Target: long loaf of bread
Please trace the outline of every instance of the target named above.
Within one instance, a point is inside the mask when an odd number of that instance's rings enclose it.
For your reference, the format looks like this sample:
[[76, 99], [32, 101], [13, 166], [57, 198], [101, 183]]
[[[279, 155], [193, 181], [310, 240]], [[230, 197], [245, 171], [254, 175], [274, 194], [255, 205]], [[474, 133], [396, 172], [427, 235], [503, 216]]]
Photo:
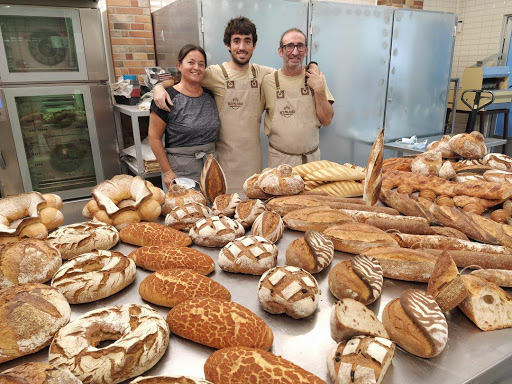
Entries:
[[382, 182], [382, 169], [383, 157], [384, 135], [384, 128], [382, 128], [375, 141], [372, 146], [368, 160], [367, 171], [364, 181], [363, 199], [367, 205], [376, 205], [379, 198]]
[[[459, 268], [477, 268], [479, 267], [487, 269], [501, 269], [512, 270], [512, 254], [497, 254], [481, 252], [457, 250], [451, 250], [450, 255]], [[422, 251], [430, 254], [436, 256], [440, 255], [444, 250], [432, 249], [422, 249]]]
[[360, 222], [365, 222], [370, 219], [388, 219], [398, 221], [402, 221], [407, 223], [412, 222], [412, 223], [417, 222], [425, 224], [428, 224], [427, 220], [421, 217], [410, 216], [392, 215], [386, 214], [386, 213], [357, 210], [340, 209], [336, 210], [350, 217], [355, 221]]
[[421, 204], [417, 201], [404, 194], [403, 194], [387, 189], [382, 188], [380, 195], [380, 199], [387, 205], [397, 210], [404, 215], [409, 216], [413, 216], [422, 217], [426, 219], [430, 224], [435, 225], [439, 225], [440, 223], [430, 211], [428, 208]]

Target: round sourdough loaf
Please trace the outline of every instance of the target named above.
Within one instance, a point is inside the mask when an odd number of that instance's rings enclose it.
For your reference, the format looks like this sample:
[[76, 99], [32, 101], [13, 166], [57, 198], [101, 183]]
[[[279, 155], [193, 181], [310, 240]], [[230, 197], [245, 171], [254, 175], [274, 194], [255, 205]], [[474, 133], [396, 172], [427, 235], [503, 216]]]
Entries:
[[217, 196], [214, 201], [212, 208], [214, 214], [219, 216], [221, 215], [226, 216], [231, 218], [235, 214], [235, 210], [238, 205], [241, 201], [240, 197], [237, 192], [232, 194], [225, 194]]
[[378, 337], [357, 336], [349, 340], [344, 341], [335, 346], [327, 356], [327, 364], [329, 375], [333, 384], [358, 383], [373, 383], [377, 384], [381, 383], [386, 372], [391, 363], [396, 347], [394, 343], [387, 339]]
[[80, 384], [83, 382], [76, 378], [68, 369], [57, 369], [48, 364], [39, 362], [32, 362], [23, 364], [4, 371], [4, 372], [0, 374], [0, 383], [3, 384]]
[[244, 235], [245, 231], [242, 225], [238, 222], [227, 217], [211, 216], [211, 217], [199, 220], [194, 225], [190, 230], [189, 235], [195, 244], [210, 247], [222, 247], [237, 238]]
[[34, 353], [49, 345], [55, 333], [69, 321], [71, 312], [69, 304], [61, 293], [54, 288], [42, 284], [34, 283], [20, 285], [6, 289], [0, 290], [0, 335], [0, 363], [22, 356]]
[[61, 265], [62, 263], [60, 252], [47, 241], [38, 239], [22, 239], [18, 242], [9, 244], [0, 249], [0, 289], [26, 283], [43, 283], [49, 281]]
[[256, 219], [253, 224], [251, 229], [251, 233], [256, 236], [260, 236], [265, 238], [272, 243], [276, 243], [283, 236], [284, 228], [285, 228], [284, 223], [280, 215], [275, 212], [271, 211], [265, 211], [260, 214]]
[[127, 256], [134, 261], [137, 266], [151, 271], [155, 271], [165, 269], [188, 269], [193, 270], [204, 275], [211, 273], [215, 268], [215, 263], [211, 257], [195, 249], [186, 247], [167, 246], [164, 245], [160, 246], [150, 246], [137, 248]]
[[138, 223], [129, 224], [120, 231], [120, 238], [122, 242], [139, 246], [163, 245], [186, 246], [190, 245], [192, 241], [189, 236], [177, 230], [155, 222], [144, 222]]
[[449, 141], [449, 145], [452, 150], [459, 155], [467, 159], [482, 159], [487, 153], [487, 149], [484, 142], [484, 138], [482, 134], [478, 131], [474, 131], [469, 134], [465, 133], [458, 134], [452, 137]]
[[115, 246], [119, 241], [119, 232], [114, 226], [99, 222], [82, 222], [60, 227], [49, 235], [47, 239], [51, 244], [59, 250], [63, 259], [68, 259], [75, 256], [95, 250], [107, 250]]
[[304, 190], [304, 180], [294, 171], [290, 165], [286, 164], [282, 164], [276, 168], [263, 171], [258, 178], [259, 187], [266, 193], [272, 195], [294, 195], [299, 193]]
[[512, 158], [504, 154], [496, 153], [489, 153], [482, 159], [482, 163], [491, 167], [494, 169], [503, 171], [512, 172]]
[[202, 204], [198, 203], [187, 203], [180, 206], [174, 207], [165, 218], [165, 225], [175, 229], [180, 230], [189, 231], [195, 222], [203, 218], [209, 217], [213, 215], [211, 209]]
[[235, 346], [246, 346], [268, 350], [273, 344], [273, 333], [271, 329], [262, 319], [245, 307], [235, 302], [211, 298], [194, 298], [183, 302], [171, 309], [167, 317], [167, 323], [174, 334], [201, 344], [218, 349]]
[[309, 273], [303, 269], [291, 266], [280, 266], [269, 270], [261, 277], [258, 287], [258, 297], [260, 304], [265, 311], [274, 314], [279, 314], [284, 313], [295, 319], [305, 318], [313, 314], [316, 310], [318, 306], [320, 291], [316, 279]]
[[218, 261], [219, 267], [227, 272], [240, 273], [256, 275], [260, 275], [269, 269], [277, 265], [278, 248], [274, 244], [262, 237], [250, 235], [241, 237], [229, 243], [220, 251]]
[[221, 284], [199, 273], [185, 269], [168, 269], [166, 270], [160, 270], [147, 276], [141, 283], [139, 287], [139, 294], [145, 300], [157, 305], [168, 307], [173, 307], [186, 300], [196, 297], [211, 297], [226, 300], [231, 300], [231, 293]]
[[[254, 174], [245, 180], [243, 187], [244, 192], [246, 197], [252, 199], [267, 199], [273, 196], [268, 194], [267, 194], [261, 189], [259, 185], [258, 180], [261, 174]], [[270, 169], [267, 168], [262, 171], [264, 172]]]
[[335, 265], [330, 271], [328, 277], [329, 288], [332, 294], [338, 299], [351, 298], [360, 302], [366, 305], [373, 303], [381, 294], [383, 282], [383, 273], [382, 268], [377, 260], [370, 256], [359, 255], [351, 259], [342, 261]]
[[265, 204], [260, 200], [256, 199], [254, 200], [245, 200], [239, 203], [235, 211], [235, 220], [237, 220], [241, 223], [244, 228], [250, 228], [254, 222], [259, 215], [266, 210]]
[[[49, 352], [49, 363], [56, 367], [68, 369], [84, 383], [118, 383], [141, 374], [154, 366], [166, 351], [169, 341], [169, 330], [165, 321], [157, 311], [146, 305], [127, 304], [126, 305], [103, 308], [89, 312], [75, 320], [60, 330], [52, 341]], [[112, 344], [98, 348], [98, 344], [105, 340], [116, 340]]]
[[451, 137], [448, 135], [443, 135], [441, 139], [442, 140], [435, 141], [428, 144], [427, 149], [428, 151], [432, 151], [434, 150], [440, 152], [443, 158], [455, 158], [460, 157], [450, 148], [449, 143], [449, 141]]
[[327, 267], [331, 262], [334, 256], [334, 246], [332, 242], [327, 236], [320, 232], [311, 230], [307, 230], [303, 238], [294, 240], [288, 247], [286, 251], [286, 261], [287, 265], [295, 266], [303, 269], [310, 273], [318, 273]]
[[414, 289], [410, 289], [403, 292], [400, 297], [389, 302], [384, 309], [382, 315], [382, 322], [391, 339], [402, 348], [414, 355], [425, 358], [431, 358], [440, 354], [446, 345], [448, 338], [448, 328], [446, 320], [440, 308], [432, 297], [427, 293], [423, 291]]
[[205, 363], [204, 368], [205, 378], [215, 383], [230, 384], [248, 383], [275, 384], [296, 384], [300, 383], [309, 384], [326, 384], [325, 381], [287, 360], [281, 357], [259, 349], [243, 347], [234, 347], [232, 348], [227, 348], [214, 352]]
[[209, 381], [200, 378], [180, 376], [181, 377], [161, 376], [149, 376], [145, 377], [140, 377], [130, 382], [129, 384], [214, 384]]
[[436, 151], [428, 151], [423, 154], [418, 156], [413, 160], [411, 164], [411, 168], [412, 172], [428, 175], [438, 175], [440, 169], [442, 165], [442, 156], [440, 152]]
[[65, 296], [69, 303], [74, 304], [86, 303], [102, 299], [112, 295], [120, 291], [129, 285], [135, 280], [136, 266], [133, 260], [129, 259], [120, 252], [102, 251], [97, 251], [80, 255], [68, 261], [60, 268], [52, 279], [51, 286], [57, 289]]
[[172, 184], [169, 189], [169, 190], [165, 196], [165, 200], [162, 206], [162, 214], [167, 215], [174, 207], [183, 205], [183, 204], [196, 202], [201, 204], [206, 205], [206, 199], [203, 194], [199, 192], [192, 189], [188, 189], [180, 185], [176, 184]]

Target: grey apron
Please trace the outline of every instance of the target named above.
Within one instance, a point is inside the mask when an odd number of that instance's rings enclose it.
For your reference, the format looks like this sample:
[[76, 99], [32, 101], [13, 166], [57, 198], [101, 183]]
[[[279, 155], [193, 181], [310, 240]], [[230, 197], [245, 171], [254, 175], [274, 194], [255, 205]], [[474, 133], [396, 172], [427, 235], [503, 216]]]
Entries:
[[182, 177], [189, 178], [198, 182], [199, 182], [201, 172], [209, 154], [213, 154], [216, 159], [217, 157], [215, 151], [215, 142], [194, 146], [186, 147], [166, 148], [167, 157], [173, 171], [177, 177]]

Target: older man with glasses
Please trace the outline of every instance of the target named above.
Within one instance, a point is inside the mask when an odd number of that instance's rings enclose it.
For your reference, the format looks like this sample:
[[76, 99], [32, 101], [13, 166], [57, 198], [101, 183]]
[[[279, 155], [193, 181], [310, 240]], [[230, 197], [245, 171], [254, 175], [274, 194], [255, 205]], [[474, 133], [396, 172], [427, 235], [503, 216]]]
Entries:
[[265, 105], [265, 133], [268, 137], [270, 146], [267, 161], [267, 167], [276, 167], [281, 164], [289, 164], [293, 166], [320, 159], [319, 140], [319, 129], [330, 124], [334, 114], [332, 106], [334, 99], [327, 87], [325, 79], [316, 66], [309, 68], [304, 68], [302, 64], [308, 52], [306, 35], [295, 27], [284, 32], [281, 37], [278, 52], [283, 59], [283, 68], [265, 76], [262, 83], [262, 105]]

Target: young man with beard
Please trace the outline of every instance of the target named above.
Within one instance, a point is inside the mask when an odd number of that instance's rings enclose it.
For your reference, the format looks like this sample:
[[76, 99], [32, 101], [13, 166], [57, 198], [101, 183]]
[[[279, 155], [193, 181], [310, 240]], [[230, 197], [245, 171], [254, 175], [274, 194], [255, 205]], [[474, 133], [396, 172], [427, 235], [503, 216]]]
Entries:
[[[218, 159], [227, 177], [228, 193], [241, 192], [245, 180], [253, 174], [261, 172], [262, 166], [262, 156], [260, 136], [261, 115], [263, 110], [260, 97], [260, 88], [264, 76], [275, 70], [272, 68], [249, 63], [257, 42], [256, 26], [247, 17], [238, 17], [229, 21], [226, 27], [223, 41], [231, 55], [231, 60], [218, 65], [211, 65], [205, 71], [201, 86], [209, 90], [213, 93], [219, 112], [221, 125], [216, 146]], [[170, 111], [166, 103], [172, 106], [169, 95], [164, 89], [173, 86], [173, 81], [169, 80], [154, 88], [154, 101], [159, 108]]]
[[334, 100], [326, 85], [325, 79], [316, 67], [307, 69], [303, 67], [302, 63], [308, 52], [306, 35], [295, 27], [284, 32], [279, 43], [278, 53], [283, 59], [283, 67], [265, 77], [262, 83], [262, 105], [265, 105], [265, 133], [269, 138], [269, 147], [267, 166], [272, 168], [282, 164], [288, 164], [293, 166], [320, 159], [319, 140], [319, 129], [330, 124], [334, 114], [332, 104]]

